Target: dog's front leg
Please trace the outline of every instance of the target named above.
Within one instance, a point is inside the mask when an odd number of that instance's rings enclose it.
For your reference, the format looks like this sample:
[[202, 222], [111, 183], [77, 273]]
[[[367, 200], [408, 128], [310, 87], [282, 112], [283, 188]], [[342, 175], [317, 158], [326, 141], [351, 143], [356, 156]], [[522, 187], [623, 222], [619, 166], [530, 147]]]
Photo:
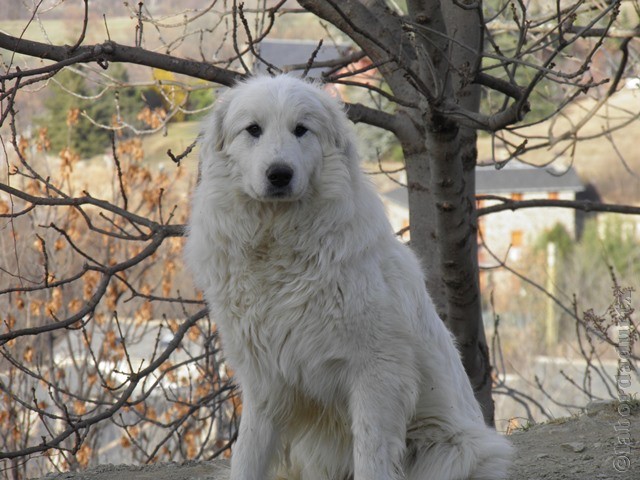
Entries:
[[260, 414], [247, 396], [243, 396], [243, 407], [238, 439], [233, 449], [231, 464], [231, 480], [267, 480], [269, 472], [275, 453], [277, 438], [277, 433], [270, 418]]
[[392, 375], [393, 371], [382, 366], [379, 370], [373, 367], [367, 373], [360, 375], [351, 393], [350, 409], [354, 447], [354, 480], [395, 480], [400, 478], [401, 465], [406, 445], [406, 433], [407, 417], [412, 400], [411, 387], [398, 379], [399, 375]]

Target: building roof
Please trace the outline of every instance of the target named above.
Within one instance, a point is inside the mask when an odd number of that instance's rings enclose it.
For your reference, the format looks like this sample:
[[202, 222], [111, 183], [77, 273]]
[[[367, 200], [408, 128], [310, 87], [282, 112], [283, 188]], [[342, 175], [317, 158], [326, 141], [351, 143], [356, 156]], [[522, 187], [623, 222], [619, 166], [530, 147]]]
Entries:
[[[559, 170], [553, 167], [537, 167], [515, 162], [511, 162], [501, 169], [496, 169], [494, 165], [476, 167], [476, 194], [492, 194], [503, 195], [513, 193], [561, 192], [577, 192], [585, 190], [585, 187], [571, 166], [567, 169]], [[406, 187], [399, 187], [383, 194], [386, 198], [395, 203], [404, 206], [408, 206], [408, 195]]]
[[537, 167], [517, 162], [510, 162], [499, 170], [493, 165], [476, 167], [476, 191], [480, 194], [499, 193], [552, 192], [569, 191], [574, 192], [583, 191], [585, 187], [572, 167], [561, 169], [554, 167]]
[[[258, 53], [266, 62], [280, 68], [292, 65], [305, 65], [309, 60], [318, 46], [318, 42], [305, 40], [290, 40], [264, 39], [258, 46]], [[330, 44], [323, 44], [315, 58], [315, 62], [337, 59], [346, 55], [350, 49], [348, 46], [338, 46]], [[257, 73], [267, 73], [269, 67], [259, 59], [255, 59], [254, 70]], [[320, 77], [322, 72], [329, 70], [326, 66], [325, 68], [315, 68], [311, 69], [308, 75], [316, 78]], [[301, 75], [303, 70], [298, 71]]]

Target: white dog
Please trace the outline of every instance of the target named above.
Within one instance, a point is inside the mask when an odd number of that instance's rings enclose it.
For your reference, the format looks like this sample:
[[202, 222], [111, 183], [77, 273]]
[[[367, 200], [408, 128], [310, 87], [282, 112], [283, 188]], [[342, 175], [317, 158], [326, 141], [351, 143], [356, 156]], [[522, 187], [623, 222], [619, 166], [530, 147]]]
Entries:
[[402, 479], [420, 480], [505, 479], [511, 448], [507, 440], [485, 425], [452, 337], [434, 310], [418, 261], [412, 252], [395, 238], [377, 194], [359, 169], [352, 131], [340, 104], [323, 90], [290, 76], [254, 78], [224, 93], [204, 126], [199, 183], [194, 193], [185, 257], [220, 329], [224, 350], [242, 388], [243, 406], [239, 437], [233, 451], [231, 471], [232, 480], [264, 480], [270, 478], [317, 480], [381, 480]]

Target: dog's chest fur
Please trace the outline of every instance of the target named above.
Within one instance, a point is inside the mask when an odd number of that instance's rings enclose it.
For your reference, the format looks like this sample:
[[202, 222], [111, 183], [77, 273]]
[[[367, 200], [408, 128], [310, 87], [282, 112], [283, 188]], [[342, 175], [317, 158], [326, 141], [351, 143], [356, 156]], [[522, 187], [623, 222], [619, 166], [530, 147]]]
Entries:
[[[340, 396], [344, 381], [341, 371], [351, 343], [350, 322], [345, 321], [348, 314], [343, 291], [350, 288], [342, 275], [342, 265], [332, 259], [327, 248], [297, 248], [290, 236], [286, 243], [272, 229], [266, 229], [250, 241], [219, 250], [217, 261], [220, 283], [214, 287], [214, 314], [220, 325], [226, 350], [235, 366], [242, 375], [253, 377], [252, 381], [263, 381], [272, 387], [261, 391], [274, 391], [276, 386], [295, 389], [295, 396], [300, 397], [300, 392], [306, 392], [317, 402], [333, 401]], [[315, 351], [313, 363], [309, 361], [309, 351]], [[318, 241], [331, 242], [327, 237]], [[332, 370], [334, 375], [327, 375], [327, 370]]]

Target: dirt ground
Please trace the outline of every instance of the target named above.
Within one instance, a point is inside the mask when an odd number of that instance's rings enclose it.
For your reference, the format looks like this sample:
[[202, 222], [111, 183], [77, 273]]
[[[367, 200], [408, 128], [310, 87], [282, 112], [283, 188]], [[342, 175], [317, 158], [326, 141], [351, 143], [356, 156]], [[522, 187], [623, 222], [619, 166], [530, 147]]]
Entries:
[[[510, 480], [640, 480], [640, 409], [635, 401], [633, 409], [624, 403], [619, 406], [608, 403], [595, 402], [588, 406], [587, 413], [580, 416], [555, 420], [516, 432], [510, 436], [517, 450]], [[226, 462], [190, 462], [183, 464], [159, 464], [147, 466], [125, 466], [103, 465], [84, 472], [46, 475], [45, 480], [185, 480], [189, 479], [212, 480], [226, 480], [228, 476], [228, 466]]]
[[636, 403], [632, 410], [628, 404], [614, 405], [610, 403], [602, 403], [594, 402], [587, 407], [587, 413], [580, 416], [561, 419], [538, 425], [512, 434], [511, 438], [517, 449], [510, 480], [640, 480], [640, 412]]

